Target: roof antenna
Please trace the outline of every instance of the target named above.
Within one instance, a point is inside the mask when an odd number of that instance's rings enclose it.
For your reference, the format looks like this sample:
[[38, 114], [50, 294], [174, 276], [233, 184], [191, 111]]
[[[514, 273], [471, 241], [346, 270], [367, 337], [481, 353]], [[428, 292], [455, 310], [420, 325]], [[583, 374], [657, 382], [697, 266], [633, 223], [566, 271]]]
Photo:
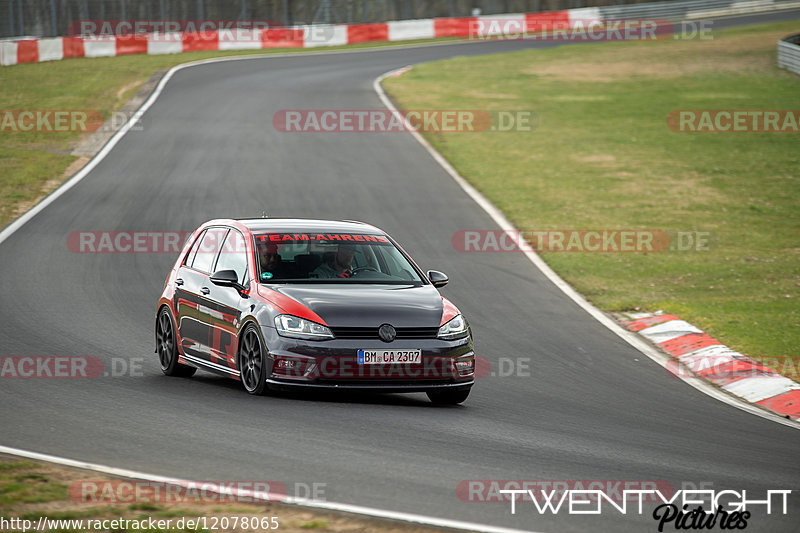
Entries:
[[268, 214], [267, 214], [266, 210], [262, 210], [262, 213], [261, 218], [269, 218]]

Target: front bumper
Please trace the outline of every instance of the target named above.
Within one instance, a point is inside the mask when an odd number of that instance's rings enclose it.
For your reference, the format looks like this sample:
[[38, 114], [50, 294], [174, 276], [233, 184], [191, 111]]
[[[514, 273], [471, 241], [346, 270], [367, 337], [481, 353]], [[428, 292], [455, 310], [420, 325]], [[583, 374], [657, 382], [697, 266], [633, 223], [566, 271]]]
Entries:
[[401, 393], [424, 392], [440, 390], [470, 390], [475, 381], [471, 380], [464, 382], [445, 382], [409, 383], [405, 384], [388, 382], [300, 382], [268, 378], [266, 381], [270, 389], [288, 391], [301, 389], [328, 390], [344, 390], [395, 393]]
[[[335, 390], [339, 389], [390, 392], [425, 392], [437, 390], [462, 390], [471, 388], [474, 383], [475, 356], [471, 337], [450, 341], [438, 339], [405, 339], [387, 343], [374, 339], [334, 339], [322, 341], [303, 341], [279, 336], [274, 328], [261, 327], [269, 353], [267, 360], [267, 382], [272, 389], [291, 390], [302, 388]], [[378, 350], [383, 349], [404, 350], [419, 349], [422, 353], [422, 362], [413, 364], [359, 365], [357, 359], [357, 351], [362, 350]]]

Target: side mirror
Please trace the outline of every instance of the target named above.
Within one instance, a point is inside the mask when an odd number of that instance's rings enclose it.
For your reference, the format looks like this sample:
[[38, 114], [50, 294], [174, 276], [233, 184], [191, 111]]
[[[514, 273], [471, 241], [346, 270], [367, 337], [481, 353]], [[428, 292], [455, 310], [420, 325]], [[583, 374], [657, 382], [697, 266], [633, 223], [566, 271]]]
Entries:
[[449, 281], [448, 276], [442, 272], [433, 270], [428, 270], [427, 275], [428, 279], [430, 280], [434, 287], [442, 287], [446, 285]]
[[238, 282], [238, 277], [237, 273], [233, 270], [222, 270], [214, 273], [210, 278], [211, 282], [215, 284], [215, 285], [233, 287], [239, 289], [243, 288]]

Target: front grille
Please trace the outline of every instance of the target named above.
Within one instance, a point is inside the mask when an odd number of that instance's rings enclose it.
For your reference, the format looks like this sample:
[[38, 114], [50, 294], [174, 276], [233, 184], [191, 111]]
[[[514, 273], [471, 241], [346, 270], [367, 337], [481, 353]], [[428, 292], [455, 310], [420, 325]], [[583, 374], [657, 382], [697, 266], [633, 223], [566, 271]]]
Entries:
[[[380, 339], [377, 327], [370, 328], [356, 327], [332, 327], [331, 330], [334, 336], [341, 339]], [[421, 327], [419, 328], [407, 327], [405, 328], [396, 328], [397, 335], [396, 339], [432, 339], [437, 337], [439, 327]]]

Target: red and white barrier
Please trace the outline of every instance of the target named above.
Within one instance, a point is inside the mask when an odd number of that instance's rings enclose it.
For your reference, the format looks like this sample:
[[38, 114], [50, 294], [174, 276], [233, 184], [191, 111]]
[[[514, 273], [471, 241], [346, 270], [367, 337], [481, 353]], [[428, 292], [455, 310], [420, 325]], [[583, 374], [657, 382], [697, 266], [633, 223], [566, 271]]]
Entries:
[[[800, 384], [728, 347], [699, 329], [673, 315], [667, 314], [625, 313], [622, 323], [630, 330], [640, 334], [669, 353], [687, 369], [686, 377], [699, 376], [719, 386], [724, 390], [749, 402], [757, 404], [782, 416], [800, 421]], [[683, 369], [676, 365], [667, 365], [668, 371], [677, 377], [683, 376]], [[791, 370], [796, 376], [796, 370], [792, 366]]]
[[[405, 41], [409, 40], [454, 37], [479, 39], [553, 32], [553, 38], [568, 40], [565, 30], [575, 28], [576, 34], [604, 22], [600, 8], [590, 7], [539, 13], [514, 13], [472, 17], [405, 20], [370, 24], [358, 24], [310, 25], [284, 28], [250, 29], [240, 36], [236, 30], [193, 31], [180, 33], [145, 34], [96, 37], [65, 37], [45, 39], [22, 38], [17, 40], [0, 41], [0, 66], [56, 60], [71, 57], [101, 57], [131, 54], [166, 54], [205, 50], [212, 51], [277, 48], [305, 48], [335, 46], [366, 42]], [[749, 0], [715, 11], [710, 16], [742, 13], [742, 4], [748, 4], [746, 12], [764, 12], [776, 9], [776, 4], [770, 0]], [[795, 7], [799, 2], [781, 2], [781, 8]], [[594, 28], [602, 37], [602, 28]]]
[[106, 57], [133, 54], [167, 54], [207, 50], [214, 51], [277, 48], [305, 48], [335, 46], [366, 42], [379, 42], [452, 37], [468, 38], [475, 35], [477, 24], [492, 30], [482, 34], [483, 38], [513, 33], [537, 32], [550, 29], [555, 25], [572, 24], [572, 20], [581, 20], [585, 25], [590, 20], [599, 20], [599, 11], [594, 8], [528, 14], [523, 13], [457, 18], [444, 18], [391, 21], [386, 23], [358, 24], [311, 25], [285, 28], [255, 29], [241, 36], [229, 31], [217, 31], [86, 37], [64, 37], [41, 39], [24, 39], [0, 42], [0, 66], [58, 60], [70, 57]]
[[434, 19], [420, 19], [416, 20], [391, 21], [387, 23], [389, 41], [397, 41], [432, 38], [436, 37]]

